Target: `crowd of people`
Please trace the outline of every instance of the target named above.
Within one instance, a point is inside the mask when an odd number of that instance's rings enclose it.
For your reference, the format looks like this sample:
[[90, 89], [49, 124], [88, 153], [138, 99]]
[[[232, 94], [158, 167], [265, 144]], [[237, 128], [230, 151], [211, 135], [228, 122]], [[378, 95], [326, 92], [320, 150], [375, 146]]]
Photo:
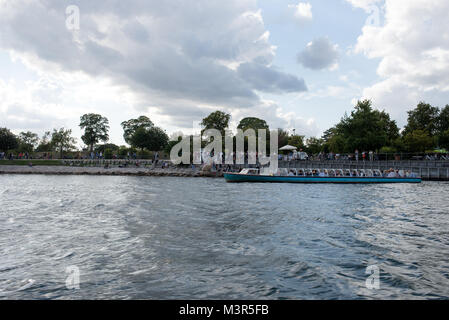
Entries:
[[21, 152], [16, 155], [14, 153], [10, 153], [8, 154], [4, 152], [0, 152], [0, 160], [5, 159], [12, 160], [17, 159], [22, 160], [26, 160], [33, 159], [33, 157], [27, 152]]
[[[288, 176], [321, 177], [376, 177], [399, 178], [415, 178], [418, 176], [409, 170], [395, 170], [391, 168], [389, 170], [385, 170], [382, 172], [379, 170], [360, 170], [352, 169], [354, 170], [346, 169], [347, 170], [325, 169], [321, 170], [317, 169], [297, 169], [299, 170], [292, 169], [288, 170]], [[279, 174], [282, 175], [282, 174], [279, 170]]]

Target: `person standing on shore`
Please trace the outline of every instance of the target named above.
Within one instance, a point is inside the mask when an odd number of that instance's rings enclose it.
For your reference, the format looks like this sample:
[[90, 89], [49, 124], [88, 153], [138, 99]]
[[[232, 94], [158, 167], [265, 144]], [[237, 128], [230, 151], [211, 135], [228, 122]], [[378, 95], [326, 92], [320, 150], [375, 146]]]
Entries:
[[359, 152], [357, 148], [355, 151], [355, 156], [357, 163], [359, 159]]

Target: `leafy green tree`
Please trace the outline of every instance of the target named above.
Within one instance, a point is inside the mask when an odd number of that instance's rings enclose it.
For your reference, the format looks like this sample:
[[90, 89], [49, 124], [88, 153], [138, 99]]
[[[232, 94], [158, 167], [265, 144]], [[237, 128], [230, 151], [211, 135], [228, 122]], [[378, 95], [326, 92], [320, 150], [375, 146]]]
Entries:
[[439, 147], [449, 149], [449, 105], [446, 105], [440, 112], [438, 119], [438, 143]]
[[445, 148], [445, 149], [449, 150], [449, 130], [443, 131], [445, 132], [440, 133], [438, 141], [441, 148]]
[[153, 127], [154, 127], [154, 123], [146, 116], [140, 116], [139, 118], [135, 119], [131, 119], [127, 121], [122, 122], [121, 125], [124, 131], [124, 136], [123, 134], [124, 139], [127, 143], [131, 145], [131, 139], [132, 137], [139, 128], [149, 129]]
[[53, 131], [51, 141], [52, 146], [60, 153], [60, 157], [62, 160], [63, 156], [63, 152], [66, 151], [70, 151], [74, 149], [75, 147], [76, 139], [71, 136], [72, 134], [72, 130], [70, 129], [67, 130], [63, 128], [58, 129], [60, 130], [54, 129]]
[[363, 101], [359, 101], [349, 116], [345, 115], [337, 125], [326, 132], [325, 142], [333, 152], [353, 152], [357, 149], [362, 151], [377, 150], [384, 146], [390, 145], [399, 135], [399, 130], [396, 124], [385, 111], [376, 110], [372, 108], [372, 103], [369, 99]]
[[392, 120], [391, 120], [390, 116], [387, 112], [383, 111], [382, 111], [378, 113], [378, 114], [380, 118], [380, 124], [382, 131], [386, 132], [387, 140], [387, 145], [392, 145], [399, 137], [400, 139], [400, 131], [398, 126], [397, 125], [396, 121]]
[[165, 153], [170, 154], [171, 151], [173, 147], [182, 141], [182, 136], [178, 136], [177, 139], [178, 140], [172, 140], [168, 141], [168, 142], [165, 147], [164, 150]]
[[137, 129], [135, 133], [130, 137], [130, 142], [133, 147], [139, 148], [143, 152], [144, 148], [150, 151], [159, 151], [164, 149], [168, 143], [169, 138], [165, 131], [160, 128], [156, 127], [152, 127], [148, 129], [142, 127]]
[[115, 152], [119, 150], [119, 146], [111, 143], [107, 143], [105, 144], [97, 145], [95, 149], [95, 152], [101, 152], [105, 153], [106, 148], [111, 150], [111, 152]]
[[328, 147], [329, 151], [333, 152], [334, 153], [341, 153], [346, 151], [347, 150], [345, 138], [341, 135], [340, 134], [336, 134], [332, 136], [331, 136], [326, 144]]
[[404, 135], [403, 140], [405, 146], [408, 152], [425, 152], [433, 147], [434, 141], [428, 132], [423, 130], [417, 129]]
[[51, 152], [52, 150], [51, 137], [51, 133], [50, 131], [46, 131], [43, 136], [40, 140], [39, 144], [36, 149], [37, 152]]
[[138, 148], [142, 151], [147, 147], [150, 139], [150, 135], [149, 131], [150, 130], [143, 127], [139, 127], [130, 138], [129, 142], [132, 147]]
[[445, 131], [449, 130], [449, 105], [446, 105], [440, 112], [438, 119], [438, 130], [440, 133], [444, 133]]
[[19, 144], [19, 140], [17, 138], [9, 129], [5, 128], [0, 128], [0, 150], [6, 153], [9, 150], [15, 149], [17, 148]]
[[151, 151], [160, 151], [164, 149], [168, 143], [169, 142], [169, 138], [166, 132], [162, 129], [158, 127], [154, 127], [150, 129], [149, 128], [150, 136], [150, 140], [147, 149]]
[[26, 152], [30, 153], [33, 152], [37, 145], [39, 141], [39, 138], [37, 134], [29, 131], [25, 132], [21, 132], [19, 135], [19, 146], [20, 150]]
[[[305, 137], [303, 136], [297, 135], [293, 135], [288, 137], [288, 141], [287, 144], [298, 148], [299, 149], [297, 150], [302, 149], [305, 147], [304, 140]], [[282, 147], [281, 145], [280, 147]]]
[[306, 145], [307, 143], [307, 148], [306, 150], [311, 154], [317, 154], [323, 151], [323, 145], [324, 143], [322, 139], [314, 138], [316, 137], [312, 137], [308, 139], [307, 138]]
[[231, 117], [231, 115], [221, 111], [215, 111], [202, 120], [201, 124], [200, 124], [203, 128], [203, 132], [206, 130], [211, 129], [215, 129], [220, 131], [223, 137], [224, 137], [226, 128], [228, 128]]
[[283, 148], [282, 147], [289, 144], [289, 139], [290, 135], [289, 135], [288, 131], [287, 131], [283, 129], [279, 128], [278, 131], [278, 144], [279, 148]]
[[253, 129], [256, 133], [257, 134], [259, 129], [265, 129], [269, 130], [269, 127], [265, 120], [253, 117], [248, 117], [241, 120], [237, 128], [243, 130], [244, 132], [249, 129]]
[[112, 159], [114, 151], [113, 149], [107, 148], [105, 150], [104, 148], [103, 154], [105, 159]]
[[92, 152], [95, 144], [99, 143], [101, 141], [106, 142], [109, 138], [108, 132], [109, 130], [109, 122], [107, 118], [97, 114], [90, 113], [82, 116], [81, 115], [79, 128], [84, 129], [84, 134], [81, 138], [84, 143], [89, 146], [89, 151]]
[[415, 109], [408, 112], [408, 122], [404, 129], [403, 135], [406, 135], [416, 130], [419, 130], [427, 132], [429, 136], [433, 136], [437, 134], [438, 130], [439, 123], [439, 109], [428, 104], [423, 102], [420, 102]]

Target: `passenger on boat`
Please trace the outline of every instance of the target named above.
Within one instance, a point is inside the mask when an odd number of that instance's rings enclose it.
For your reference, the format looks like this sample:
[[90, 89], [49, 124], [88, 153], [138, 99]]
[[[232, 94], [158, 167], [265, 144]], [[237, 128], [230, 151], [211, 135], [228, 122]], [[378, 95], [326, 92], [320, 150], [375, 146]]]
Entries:
[[417, 178], [417, 175], [415, 173], [408, 171], [409, 173], [409, 177], [412, 178]]
[[288, 176], [295, 176], [295, 172], [292, 170], [290, 170]]
[[299, 170], [298, 175], [299, 176], [304, 176], [304, 174], [303, 170]]
[[387, 173], [387, 177], [390, 178], [392, 178], [397, 177], [395, 171], [391, 168]]
[[353, 177], [357, 177], [358, 175], [357, 171], [355, 170], [353, 170], [352, 175]]

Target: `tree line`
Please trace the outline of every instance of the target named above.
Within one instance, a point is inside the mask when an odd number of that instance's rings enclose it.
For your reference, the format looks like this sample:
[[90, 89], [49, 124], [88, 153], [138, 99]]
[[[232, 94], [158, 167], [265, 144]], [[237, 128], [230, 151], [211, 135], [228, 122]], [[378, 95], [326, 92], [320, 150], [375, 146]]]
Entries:
[[[414, 110], [408, 111], [408, 118], [406, 126], [401, 130], [387, 112], [374, 109], [370, 100], [359, 101], [350, 115], [345, 114], [337, 124], [324, 132], [321, 138], [313, 137], [306, 139], [304, 135], [289, 132], [278, 128], [278, 143], [280, 147], [289, 144], [312, 154], [325, 153], [352, 153], [356, 150], [383, 153], [396, 153], [400, 152], [413, 153], [433, 152], [437, 149], [449, 149], [449, 104], [441, 109], [421, 101]], [[158, 127], [146, 116], [141, 116], [121, 123], [124, 139], [130, 147], [106, 143], [109, 139], [109, 122], [107, 118], [98, 114], [91, 113], [81, 116], [79, 126], [84, 132], [81, 139], [87, 147], [82, 151], [89, 152], [102, 152], [107, 159], [114, 155], [123, 156], [132, 152], [137, 152], [142, 156], [148, 156], [149, 152], [164, 151], [168, 153], [178, 141], [169, 141], [168, 135], [162, 128]], [[35, 133], [29, 131], [20, 133], [16, 135], [6, 128], [0, 128], [0, 151], [5, 152], [26, 153], [45, 152], [43, 153], [57, 152], [62, 159], [65, 153], [76, 150], [76, 140], [72, 135], [72, 129], [61, 128], [46, 132], [41, 138]], [[231, 118], [230, 114], [220, 111], [215, 111], [203, 119], [201, 123], [203, 130], [216, 129], [224, 134], [229, 127]], [[253, 117], [248, 117], [241, 120], [237, 128], [245, 131], [249, 129], [270, 129], [265, 120]]]
[[[82, 151], [89, 153], [102, 153], [106, 158], [110, 158], [114, 155], [119, 155], [123, 156], [132, 153], [136, 153], [138, 148], [143, 156], [150, 151], [159, 151], [164, 149], [168, 143], [169, 137], [163, 129], [156, 127], [152, 121], [146, 116], [142, 116], [136, 119], [132, 119], [122, 122], [121, 125], [124, 131], [124, 139], [131, 147], [121, 146], [110, 143], [106, 143], [109, 139], [109, 120], [105, 117], [99, 114], [90, 113], [81, 116], [79, 127], [85, 132], [80, 138], [86, 146]], [[46, 132], [41, 138], [35, 133], [28, 131], [16, 135], [6, 128], [0, 128], [0, 151], [6, 152], [25, 153], [48, 153], [57, 152], [59, 157], [63, 158], [65, 153], [73, 152], [77, 151], [76, 145], [77, 139], [73, 137], [71, 129], [61, 128]]]

